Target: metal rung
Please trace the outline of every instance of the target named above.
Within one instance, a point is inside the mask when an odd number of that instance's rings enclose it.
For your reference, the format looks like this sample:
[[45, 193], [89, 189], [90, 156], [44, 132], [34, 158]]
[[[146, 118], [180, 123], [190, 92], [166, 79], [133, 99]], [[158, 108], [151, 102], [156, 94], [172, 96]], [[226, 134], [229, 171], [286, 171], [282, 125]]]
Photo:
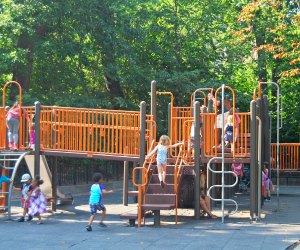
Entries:
[[9, 207], [8, 206], [0, 206], [0, 209], [4, 209]]
[[14, 152], [8, 153], [6, 152], [2, 154], [0, 151], [1, 156], [20, 156], [27, 152], [28, 152], [30, 151], [26, 151], [24, 152], [20, 152], [18, 153]]
[[9, 192], [0, 192], [0, 196], [2, 194], [9, 194]]
[[17, 161], [18, 159], [19, 158], [12, 159], [14, 158], [10, 158], [6, 159], [0, 159], [0, 161]]

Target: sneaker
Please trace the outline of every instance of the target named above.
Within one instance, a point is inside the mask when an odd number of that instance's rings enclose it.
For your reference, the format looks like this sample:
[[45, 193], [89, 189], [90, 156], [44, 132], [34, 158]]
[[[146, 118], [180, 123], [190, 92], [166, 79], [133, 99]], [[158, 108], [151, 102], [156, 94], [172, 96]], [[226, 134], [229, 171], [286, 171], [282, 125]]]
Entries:
[[103, 227], [107, 227], [107, 225], [102, 222], [101, 223], [100, 221], [99, 226]]
[[87, 225], [86, 228], [87, 231], [92, 231], [92, 229], [91, 225]]
[[18, 147], [16, 143], [15, 145], [14, 143], [13, 150], [18, 150]]
[[19, 222], [24, 222], [25, 220], [23, 216], [19, 218], [18, 221]]
[[164, 184], [162, 180], [160, 183], [160, 185], [163, 189], [164, 188]]
[[13, 143], [9, 143], [9, 149], [12, 150], [13, 148]]
[[33, 218], [31, 215], [29, 215], [27, 221], [31, 221]]

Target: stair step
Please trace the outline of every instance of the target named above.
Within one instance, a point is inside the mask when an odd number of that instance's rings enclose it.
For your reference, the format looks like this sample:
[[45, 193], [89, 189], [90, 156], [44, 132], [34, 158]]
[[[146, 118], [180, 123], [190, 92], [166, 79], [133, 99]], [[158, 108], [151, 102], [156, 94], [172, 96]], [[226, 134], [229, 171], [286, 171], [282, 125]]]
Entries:
[[120, 217], [122, 219], [127, 219], [129, 220], [129, 224], [131, 227], [135, 226], [135, 221], [138, 217], [139, 216], [135, 213], [123, 213], [125, 214], [121, 214]]
[[[174, 182], [174, 174], [167, 174], [165, 178], [165, 181], [168, 183], [173, 184]], [[153, 174], [150, 179], [150, 183], [159, 183], [159, 181], [158, 174]]]
[[145, 197], [145, 203], [152, 204], [175, 204], [176, 199], [176, 195], [174, 194], [146, 194]]
[[147, 190], [147, 194], [174, 194], [174, 184], [169, 184], [164, 186], [164, 188], [161, 187], [160, 184], [150, 183], [148, 186]]
[[[167, 165], [166, 169], [166, 173], [169, 174], [173, 174], [174, 172], [174, 165]], [[152, 169], [154, 174], [157, 174], [158, 173], [157, 168], [157, 166], [156, 165], [152, 165], [151, 168]]]
[[128, 191], [128, 196], [138, 196], [138, 191]]
[[174, 209], [176, 207], [175, 204], [144, 204], [143, 206], [142, 204], [142, 209], [145, 210], [167, 210]]

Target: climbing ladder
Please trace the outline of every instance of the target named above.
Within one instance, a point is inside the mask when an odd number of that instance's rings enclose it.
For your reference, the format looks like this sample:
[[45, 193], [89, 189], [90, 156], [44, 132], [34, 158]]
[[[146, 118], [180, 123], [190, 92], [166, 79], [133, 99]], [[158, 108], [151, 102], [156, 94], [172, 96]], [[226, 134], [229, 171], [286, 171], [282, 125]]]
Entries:
[[15, 151], [17, 152], [11, 151], [1, 151], [0, 156], [0, 164], [4, 166], [4, 169], [9, 170], [9, 175], [6, 177], [8, 177], [12, 180], [9, 186], [8, 190], [1, 190], [0, 195], [6, 200], [7, 197], [7, 204], [5, 201], [4, 205], [0, 206], [0, 209], [7, 209], [8, 215], [8, 219], [11, 219], [11, 202], [13, 185], [13, 181], [14, 179], [20, 164], [26, 155], [30, 153], [29, 151]]

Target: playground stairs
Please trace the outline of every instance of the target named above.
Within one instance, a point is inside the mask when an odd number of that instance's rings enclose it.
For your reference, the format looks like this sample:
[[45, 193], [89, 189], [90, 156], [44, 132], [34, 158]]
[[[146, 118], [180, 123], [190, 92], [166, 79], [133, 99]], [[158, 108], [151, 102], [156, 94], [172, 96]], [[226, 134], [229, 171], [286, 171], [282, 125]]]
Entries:
[[[154, 226], [159, 227], [160, 225], [160, 210], [171, 210], [176, 208], [176, 195], [174, 187], [174, 171], [175, 165], [171, 164], [167, 165], [165, 181], [166, 181], [165, 187], [161, 187], [158, 176], [157, 167], [156, 165], [152, 165], [150, 171], [149, 170], [148, 183], [145, 189], [142, 206], [142, 214], [144, 218], [144, 224], [145, 222], [145, 218], [149, 215], [154, 215]], [[135, 221], [139, 216], [136, 214], [122, 214], [120, 217], [124, 219], [129, 219], [130, 226], [135, 226]], [[138, 191], [129, 191], [127, 196], [138, 196]]]
[[[4, 151], [0, 151], [0, 164], [4, 167], [5, 171], [1, 173], [4, 175], [13, 180], [14, 180], [17, 170], [21, 162], [24, 158], [26, 155], [30, 153], [30, 151], [10, 151], [2, 150]], [[0, 191], [0, 210], [4, 211], [6, 212], [7, 210], [9, 219], [10, 219], [11, 213], [11, 198], [13, 183], [11, 182], [10, 184], [6, 183], [8, 184], [3, 183], [1, 188]]]
[[146, 189], [145, 198], [145, 202], [142, 207], [145, 209], [158, 210], [174, 209], [175, 207], [176, 199], [176, 195], [174, 189], [174, 165], [167, 165], [167, 171], [165, 179], [166, 184], [165, 184], [163, 188], [160, 185], [156, 166], [153, 166], [153, 172], [149, 177], [149, 181]]

